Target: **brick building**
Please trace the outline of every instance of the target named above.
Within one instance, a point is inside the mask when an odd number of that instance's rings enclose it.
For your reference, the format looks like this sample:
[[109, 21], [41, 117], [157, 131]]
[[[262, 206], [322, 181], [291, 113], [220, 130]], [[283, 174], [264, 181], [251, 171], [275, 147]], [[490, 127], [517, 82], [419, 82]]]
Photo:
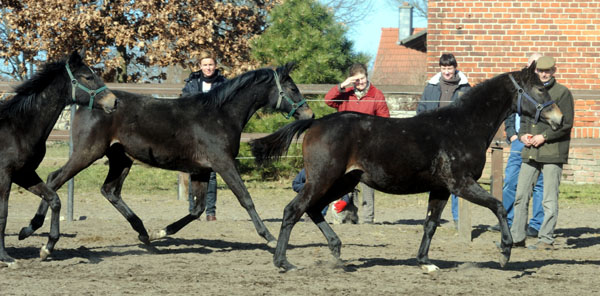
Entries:
[[[428, 25], [425, 31], [414, 30], [406, 37], [399, 33], [406, 29], [407, 18], [402, 10], [406, 5], [400, 7], [399, 29], [383, 29], [378, 55], [374, 65], [372, 77], [375, 84], [392, 84], [383, 82], [403, 81], [399, 85], [419, 85], [424, 88], [425, 81], [439, 71], [438, 61], [441, 53], [453, 53], [458, 59], [459, 69], [467, 74], [471, 83], [475, 84], [501, 73], [517, 70], [525, 65], [530, 54], [536, 52], [555, 57], [557, 64], [557, 80], [571, 89], [575, 99], [575, 118], [570, 164], [565, 167], [563, 180], [586, 183], [596, 183], [600, 181], [600, 1], [562, 0], [529, 1], [507, 0], [474, 0], [452, 1], [428, 0]], [[404, 54], [411, 49], [409, 41], [418, 35], [425, 42], [424, 53], [426, 61], [425, 76], [418, 67], [411, 65], [420, 58]], [[412, 72], [415, 78], [383, 79], [386, 75], [403, 75], [407, 72]], [[394, 32], [399, 32], [395, 47], [391, 42]], [[396, 69], [396, 74], [390, 71], [392, 64]]]

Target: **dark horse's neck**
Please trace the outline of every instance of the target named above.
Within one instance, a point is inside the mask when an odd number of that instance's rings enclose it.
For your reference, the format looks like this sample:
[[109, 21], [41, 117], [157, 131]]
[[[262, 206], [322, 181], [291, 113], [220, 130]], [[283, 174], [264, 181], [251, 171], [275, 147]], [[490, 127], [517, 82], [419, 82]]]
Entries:
[[243, 74], [224, 84], [217, 88], [214, 95], [221, 103], [219, 108], [230, 117], [231, 122], [236, 122], [241, 131], [256, 112], [258, 110], [268, 104], [270, 92], [273, 87], [273, 75], [266, 69], [261, 69]]
[[[490, 79], [476, 86], [466, 93], [455, 103], [443, 109], [448, 111], [439, 110], [443, 113], [447, 113], [458, 126], [461, 126], [461, 132], [465, 134], [464, 136], [474, 139], [480, 139], [485, 142], [486, 147], [490, 145], [498, 129], [502, 124], [504, 120], [511, 112], [512, 104], [515, 94], [507, 72]], [[520, 72], [511, 72], [514, 77], [520, 76]]]
[[57, 63], [57, 65], [52, 65], [46, 66], [47, 71], [25, 82], [16, 89], [17, 93], [14, 98], [10, 99], [2, 108], [0, 117], [9, 117], [12, 123], [21, 127], [23, 131], [33, 136], [28, 138], [37, 143], [29, 143], [33, 145], [45, 142], [64, 108], [66, 107], [69, 96], [69, 89], [70, 85], [61, 71], [64, 67], [64, 63]]

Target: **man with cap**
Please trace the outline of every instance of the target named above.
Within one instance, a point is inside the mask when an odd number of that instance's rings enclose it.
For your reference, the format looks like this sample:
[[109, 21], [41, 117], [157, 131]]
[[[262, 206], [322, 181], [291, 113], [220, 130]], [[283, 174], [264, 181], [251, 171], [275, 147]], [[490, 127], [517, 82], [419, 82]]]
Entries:
[[558, 217], [558, 196], [563, 164], [567, 163], [571, 131], [574, 119], [574, 102], [571, 92], [564, 86], [558, 83], [555, 78], [556, 66], [554, 58], [546, 55], [537, 59], [536, 72], [551, 96], [562, 112], [564, 117], [562, 126], [556, 130], [552, 130], [548, 124], [525, 115], [521, 116], [520, 123], [519, 138], [524, 145], [521, 156], [523, 161], [519, 175], [514, 207], [514, 218], [511, 230], [514, 247], [524, 247], [525, 245], [529, 197], [540, 173], [543, 173], [543, 202], [544, 218], [538, 234], [538, 242], [534, 245], [530, 245], [529, 249], [538, 249], [549, 250], [554, 248], [554, 230], [556, 226]]

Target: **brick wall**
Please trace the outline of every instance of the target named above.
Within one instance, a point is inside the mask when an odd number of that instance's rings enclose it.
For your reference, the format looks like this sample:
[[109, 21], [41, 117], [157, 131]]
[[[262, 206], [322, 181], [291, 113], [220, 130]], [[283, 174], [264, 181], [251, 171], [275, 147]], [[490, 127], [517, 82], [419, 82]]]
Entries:
[[[576, 140], [571, 142], [569, 153], [569, 157], [568, 164], [564, 165], [561, 182], [575, 184], [600, 184], [600, 144], [597, 140], [591, 141], [582, 140], [582, 141]], [[481, 179], [484, 180], [489, 180], [491, 177], [491, 149], [488, 149], [486, 157], [486, 164]], [[510, 147], [504, 147], [503, 152], [503, 173], [510, 151]]]
[[458, 60], [460, 69], [467, 73], [470, 79], [476, 83], [503, 72], [513, 71], [522, 67], [526, 64], [529, 55], [533, 52], [538, 52], [555, 57], [557, 61], [557, 79], [569, 88], [585, 90], [600, 89], [600, 21], [600, 1], [580, 0], [509, 1], [479, 0], [445, 1], [430, 0], [428, 12], [428, 34], [427, 38], [428, 54], [428, 72], [430, 76], [437, 72], [439, 55], [446, 52], [454, 53]]
[[572, 136], [576, 138], [600, 138], [600, 1], [565, 0], [519, 1], [468, 0], [460, 1], [449, 1], [429, 0], [427, 69], [429, 78], [439, 71], [438, 63], [441, 53], [453, 53], [457, 58], [460, 70], [466, 73], [472, 83], [475, 84], [501, 73], [517, 70], [525, 65], [530, 54], [536, 52], [555, 57], [557, 64], [557, 80], [572, 90], [575, 100], [575, 120]]

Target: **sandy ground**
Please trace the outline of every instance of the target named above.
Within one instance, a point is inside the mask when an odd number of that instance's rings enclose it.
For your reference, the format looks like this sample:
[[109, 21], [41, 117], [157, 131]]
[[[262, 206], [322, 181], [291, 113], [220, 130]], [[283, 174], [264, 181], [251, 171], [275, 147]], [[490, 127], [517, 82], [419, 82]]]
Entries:
[[[429, 256], [442, 270], [428, 275], [417, 266], [415, 258], [423, 231], [422, 224], [426, 209], [426, 199], [422, 196], [393, 196], [376, 193], [376, 225], [332, 225], [343, 242], [342, 252], [345, 268], [335, 267], [324, 238], [313, 223], [299, 222], [291, 235], [288, 260], [304, 269], [288, 273], [279, 273], [272, 263], [272, 251], [256, 233], [246, 213], [229, 190], [219, 190], [217, 222], [196, 221], [172, 237], [154, 242], [155, 252], [142, 248], [135, 233], [120, 215], [99, 193], [76, 195], [75, 214], [79, 221], [61, 223], [62, 236], [49, 260], [41, 262], [38, 258], [39, 249], [45, 242], [49, 226], [48, 222], [30, 238], [19, 242], [17, 235], [21, 227], [27, 224], [37, 207], [38, 198], [27, 193], [20, 193], [13, 187], [10, 203], [6, 242], [8, 253], [19, 261], [17, 265], [0, 268], [0, 295], [123, 295], [132, 294], [157, 295], [412, 295], [598, 295], [600, 288], [598, 284], [600, 265], [600, 207], [580, 204], [561, 204], [559, 222], [556, 233], [557, 249], [552, 251], [535, 251], [514, 248], [511, 260], [505, 268], [500, 268], [498, 262], [499, 253], [493, 242], [500, 240], [500, 233], [485, 231], [486, 227], [497, 222], [489, 210], [472, 205], [473, 237], [471, 242], [462, 240], [451, 223], [444, 224], [435, 234]], [[159, 229], [185, 215], [188, 202], [176, 200], [176, 192], [163, 192], [161, 196], [141, 196], [128, 192], [124, 188], [125, 200], [151, 230]], [[278, 235], [283, 208], [293, 196], [291, 189], [251, 189], [257, 210], [272, 233]], [[442, 218], [450, 221], [449, 205]], [[66, 196], [63, 196], [63, 214], [66, 209]], [[526, 242], [534, 244], [534, 238]]]

